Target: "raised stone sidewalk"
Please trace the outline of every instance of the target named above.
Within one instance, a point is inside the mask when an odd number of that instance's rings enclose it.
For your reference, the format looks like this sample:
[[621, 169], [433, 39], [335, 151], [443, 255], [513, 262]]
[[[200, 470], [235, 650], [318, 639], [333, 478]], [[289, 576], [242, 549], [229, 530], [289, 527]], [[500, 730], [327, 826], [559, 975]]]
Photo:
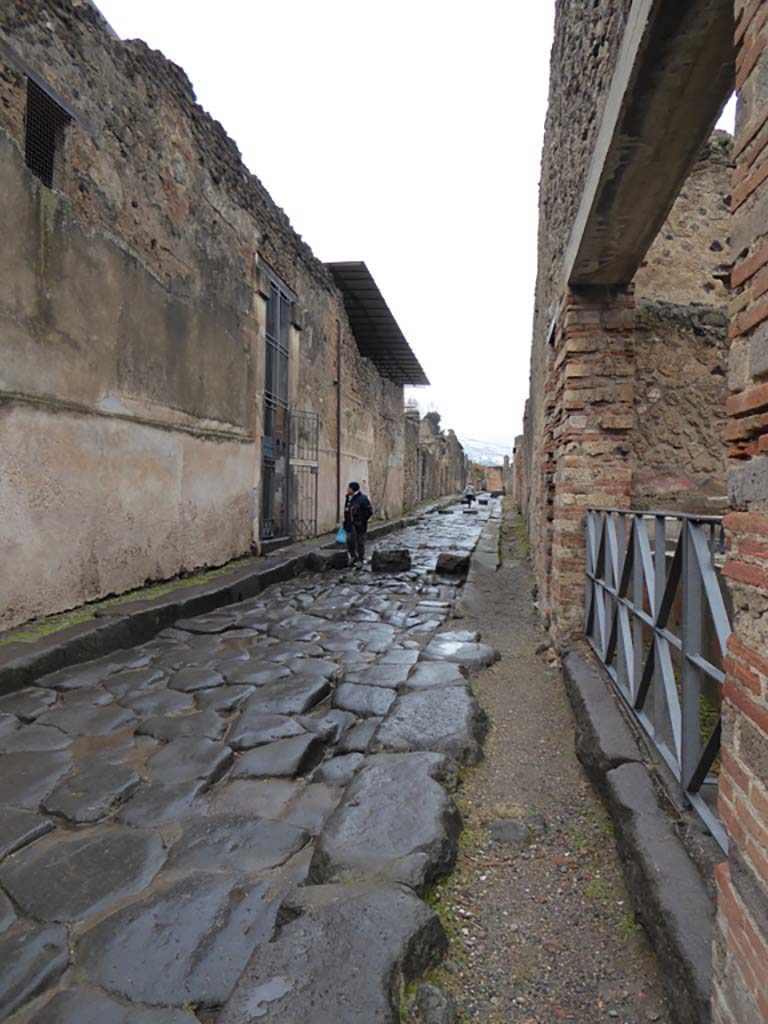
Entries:
[[408, 548], [413, 568], [397, 575], [345, 570], [303, 575], [246, 601], [175, 623], [146, 644], [53, 673], [0, 699], [0, 1020], [21, 1024], [239, 1024], [251, 1022], [397, 1022], [399, 991], [440, 957], [446, 944], [438, 918], [418, 897], [429, 882], [452, 869], [461, 821], [451, 794], [460, 765], [479, 760], [486, 721], [466, 678], [496, 657], [478, 635], [446, 628], [460, 579], [434, 572], [438, 554], [449, 552], [462, 567], [494, 505], [468, 517], [458, 505], [446, 515], [430, 514], [377, 546]]

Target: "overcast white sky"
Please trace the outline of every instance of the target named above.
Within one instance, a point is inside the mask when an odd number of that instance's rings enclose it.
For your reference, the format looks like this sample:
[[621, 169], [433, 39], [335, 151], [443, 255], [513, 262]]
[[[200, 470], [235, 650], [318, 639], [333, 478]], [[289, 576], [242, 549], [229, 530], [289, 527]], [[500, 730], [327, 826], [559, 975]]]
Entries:
[[527, 389], [536, 258], [538, 183], [555, 0], [539, 0], [526, 6], [502, 0], [300, 0], [216, 0], [96, 0], [117, 33], [125, 38], [141, 37], [186, 69], [201, 104], [219, 120], [238, 144], [245, 160], [321, 260], [365, 260], [433, 386], [414, 392], [423, 409], [438, 408], [444, 424], [466, 437], [508, 445], [520, 430]]
[[521, 20], [519, 4], [503, 0], [323, 0], [280, 0], [276, 3], [221, 0], [96, 0], [118, 35], [142, 38], [186, 69], [200, 101], [238, 143], [245, 161], [322, 260], [365, 260], [433, 385], [415, 393], [420, 405], [439, 409], [445, 426], [471, 438], [508, 444], [519, 431], [526, 394], [536, 258], [537, 191], [555, 0], [529, 3]]

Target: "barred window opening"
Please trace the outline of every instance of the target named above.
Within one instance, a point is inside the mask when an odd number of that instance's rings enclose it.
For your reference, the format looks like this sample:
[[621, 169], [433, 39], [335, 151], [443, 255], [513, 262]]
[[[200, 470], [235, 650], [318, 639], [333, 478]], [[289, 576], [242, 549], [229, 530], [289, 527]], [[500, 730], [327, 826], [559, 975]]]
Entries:
[[71, 120], [70, 115], [38, 85], [33, 80], [27, 78], [27, 101], [25, 121], [25, 162], [34, 175], [47, 187], [60, 189], [63, 185], [64, 153], [66, 130]]

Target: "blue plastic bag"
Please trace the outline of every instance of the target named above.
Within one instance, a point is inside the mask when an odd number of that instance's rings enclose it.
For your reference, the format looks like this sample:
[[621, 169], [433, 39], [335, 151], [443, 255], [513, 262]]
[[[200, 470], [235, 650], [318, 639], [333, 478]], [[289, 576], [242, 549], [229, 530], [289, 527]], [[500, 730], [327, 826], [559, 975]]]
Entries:
[[345, 529], [343, 525], [339, 529], [336, 536], [336, 544], [346, 544], [347, 540], [347, 534]]

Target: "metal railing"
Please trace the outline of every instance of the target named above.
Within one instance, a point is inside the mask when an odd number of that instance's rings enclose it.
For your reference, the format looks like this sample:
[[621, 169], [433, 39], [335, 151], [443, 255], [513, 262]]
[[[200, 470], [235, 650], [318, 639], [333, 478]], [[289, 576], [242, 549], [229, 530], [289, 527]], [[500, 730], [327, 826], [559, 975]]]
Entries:
[[717, 781], [721, 731], [720, 708], [727, 640], [731, 632], [731, 622], [717, 566], [726, 552], [722, 518], [649, 512], [588, 509], [587, 523], [585, 635], [632, 713], [679, 782], [683, 793], [724, 851], [728, 841], [716, 809]]

